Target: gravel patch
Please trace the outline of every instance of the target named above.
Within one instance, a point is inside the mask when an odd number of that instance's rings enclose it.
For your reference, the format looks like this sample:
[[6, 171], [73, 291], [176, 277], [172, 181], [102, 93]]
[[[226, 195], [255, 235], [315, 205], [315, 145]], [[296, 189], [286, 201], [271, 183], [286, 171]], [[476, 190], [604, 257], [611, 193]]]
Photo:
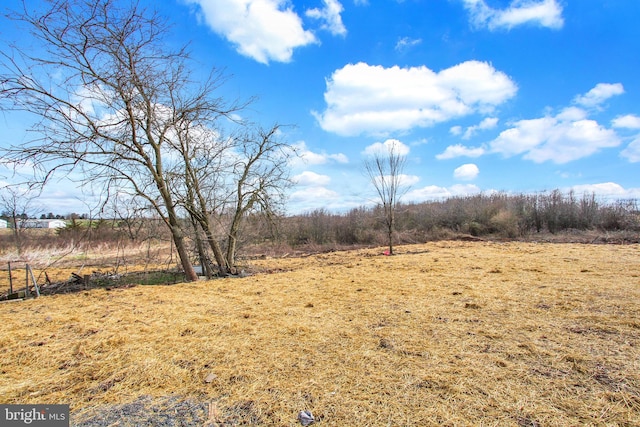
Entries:
[[77, 427], [142, 427], [146, 426], [165, 427], [184, 427], [208, 425], [212, 426], [221, 424], [208, 423], [209, 419], [208, 403], [196, 401], [175, 396], [155, 399], [150, 396], [142, 396], [133, 402], [115, 405], [103, 405], [83, 411], [71, 417], [71, 425]]

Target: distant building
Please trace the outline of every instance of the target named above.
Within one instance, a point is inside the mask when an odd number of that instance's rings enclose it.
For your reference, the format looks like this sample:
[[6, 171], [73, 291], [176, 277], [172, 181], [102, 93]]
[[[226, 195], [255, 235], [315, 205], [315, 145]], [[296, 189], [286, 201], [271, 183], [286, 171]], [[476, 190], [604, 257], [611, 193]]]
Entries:
[[0, 229], [7, 228], [8, 226], [8, 222], [6, 220], [0, 219]]
[[53, 229], [62, 228], [66, 227], [66, 221], [59, 219], [29, 219], [25, 220], [18, 221], [18, 228], [44, 228]]

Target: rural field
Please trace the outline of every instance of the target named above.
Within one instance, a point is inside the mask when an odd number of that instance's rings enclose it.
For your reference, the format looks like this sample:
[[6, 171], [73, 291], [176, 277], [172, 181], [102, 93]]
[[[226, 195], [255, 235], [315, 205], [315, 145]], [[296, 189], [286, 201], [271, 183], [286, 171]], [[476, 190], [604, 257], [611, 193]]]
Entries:
[[95, 289], [0, 304], [0, 403], [70, 403], [73, 426], [137, 425], [214, 426], [251, 425], [296, 426], [300, 410], [312, 412], [316, 425], [337, 426], [640, 426], [640, 245], [606, 245], [446, 241], [397, 247], [396, 256], [383, 256], [383, 248], [280, 258], [264, 257], [247, 262], [248, 277], [174, 284]]

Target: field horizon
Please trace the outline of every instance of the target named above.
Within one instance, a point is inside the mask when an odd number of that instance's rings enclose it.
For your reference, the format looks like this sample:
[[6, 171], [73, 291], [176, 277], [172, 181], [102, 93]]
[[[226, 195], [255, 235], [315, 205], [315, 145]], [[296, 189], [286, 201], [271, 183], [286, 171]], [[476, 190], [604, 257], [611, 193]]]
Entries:
[[250, 276], [170, 285], [145, 285], [116, 289], [96, 289], [0, 305], [2, 359], [0, 363], [0, 403], [70, 403], [73, 425], [134, 425], [123, 408], [140, 407], [151, 424], [160, 414], [173, 413], [177, 425], [300, 425], [296, 415], [305, 409], [313, 413], [317, 425], [399, 425], [511, 425], [515, 426], [640, 425], [640, 245], [606, 245], [445, 241], [397, 247], [395, 256], [384, 256], [381, 248], [334, 252], [297, 257], [255, 259], [248, 262], [258, 272]]

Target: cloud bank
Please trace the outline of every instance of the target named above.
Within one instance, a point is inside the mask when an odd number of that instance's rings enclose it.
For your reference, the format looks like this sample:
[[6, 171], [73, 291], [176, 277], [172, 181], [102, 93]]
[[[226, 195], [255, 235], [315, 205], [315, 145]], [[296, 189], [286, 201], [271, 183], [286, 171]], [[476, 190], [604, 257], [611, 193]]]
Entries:
[[477, 194], [481, 192], [480, 188], [472, 184], [457, 184], [450, 187], [443, 187], [432, 185], [410, 191], [406, 194], [403, 200], [410, 200], [416, 202], [420, 202], [432, 200], [445, 199], [453, 197]]
[[389, 68], [363, 63], [349, 64], [335, 71], [327, 81], [324, 97], [327, 107], [323, 113], [313, 112], [321, 127], [326, 131], [345, 136], [354, 136], [362, 134], [381, 135], [405, 131], [415, 127], [427, 127], [456, 118], [479, 112], [487, 113], [514, 96], [518, 87], [508, 76], [485, 62], [468, 61], [436, 73], [425, 66], [404, 68], [396, 66]]
[[539, 163], [550, 161], [560, 164], [567, 163], [593, 154], [603, 148], [617, 147], [621, 142], [614, 130], [605, 128], [593, 120], [566, 120], [559, 115], [515, 122], [513, 127], [502, 132], [495, 140], [490, 143], [491, 151], [509, 157], [514, 155], [523, 154], [523, 158]]
[[[587, 119], [588, 112], [578, 107], [568, 107], [555, 116], [548, 116], [536, 119], [522, 120], [514, 123], [513, 127], [502, 132], [490, 145], [492, 152], [500, 153], [507, 157], [518, 154], [524, 154], [524, 158], [538, 163], [549, 161], [561, 164], [589, 156], [604, 148], [617, 147], [622, 142], [614, 130], [604, 127], [594, 120]], [[585, 107], [598, 109], [600, 105], [610, 97], [624, 93], [624, 87], [618, 83], [614, 84], [600, 83], [585, 94], [575, 98], [574, 103]]]
[[[620, 146], [622, 142], [615, 130], [608, 128], [589, 118], [589, 109], [598, 111], [603, 103], [611, 97], [625, 93], [622, 84], [600, 83], [585, 94], [575, 97], [573, 103], [578, 105], [568, 106], [555, 115], [550, 114], [539, 118], [519, 120], [511, 123], [509, 128], [501, 132], [495, 139], [479, 147], [466, 147], [460, 144], [451, 145], [435, 157], [440, 160], [462, 157], [477, 157], [490, 153], [502, 154], [505, 158], [520, 155], [524, 158], [539, 163], [549, 161], [562, 164], [590, 156], [602, 149]], [[612, 122], [613, 127], [632, 129], [640, 128], [640, 118], [632, 115], [615, 118]], [[638, 161], [638, 142], [635, 140], [620, 154], [632, 161]], [[486, 120], [476, 127], [471, 127], [466, 131], [489, 127], [498, 124]], [[450, 132], [455, 135], [460, 135], [463, 130], [459, 127], [453, 127]]]

